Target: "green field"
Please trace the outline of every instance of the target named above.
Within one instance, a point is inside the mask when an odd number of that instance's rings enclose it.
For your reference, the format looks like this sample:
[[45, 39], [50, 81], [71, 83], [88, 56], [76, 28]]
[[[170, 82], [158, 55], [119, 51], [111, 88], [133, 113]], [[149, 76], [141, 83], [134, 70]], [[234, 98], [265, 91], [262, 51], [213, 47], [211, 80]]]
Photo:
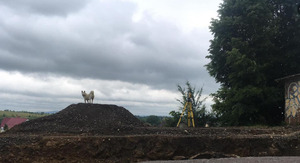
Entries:
[[7, 110], [1, 111], [0, 109], [0, 123], [2, 120], [3, 119], [7, 117], [9, 118], [13, 117], [17, 117], [26, 118], [30, 120], [30, 119], [34, 119], [45, 116], [50, 115], [50, 114], [42, 112], [35, 112], [19, 111], [15, 111]]

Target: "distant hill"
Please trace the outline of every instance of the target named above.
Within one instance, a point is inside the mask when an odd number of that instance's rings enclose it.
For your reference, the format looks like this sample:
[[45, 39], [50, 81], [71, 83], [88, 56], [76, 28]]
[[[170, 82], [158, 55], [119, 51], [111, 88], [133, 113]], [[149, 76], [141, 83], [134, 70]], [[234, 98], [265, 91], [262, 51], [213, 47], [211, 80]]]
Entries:
[[29, 120], [38, 118], [43, 117], [51, 114], [47, 113], [41, 112], [35, 112], [19, 111], [15, 111], [7, 110], [1, 111], [0, 109], [0, 122], [1, 122], [3, 118], [7, 117], [11, 118], [9, 117], [18, 117], [25, 118], [29, 119]]

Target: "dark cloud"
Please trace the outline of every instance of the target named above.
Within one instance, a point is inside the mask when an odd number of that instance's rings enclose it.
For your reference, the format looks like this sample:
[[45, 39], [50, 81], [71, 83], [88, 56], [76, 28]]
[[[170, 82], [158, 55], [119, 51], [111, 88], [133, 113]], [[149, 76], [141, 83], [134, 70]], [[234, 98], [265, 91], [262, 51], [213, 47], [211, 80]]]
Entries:
[[62, 0], [64, 1], [58, 0], [43, 1], [29, 0], [15, 0], [11, 1], [0, 1], [0, 5], [6, 6], [13, 9], [14, 10], [20, 12], [31, 13], [44, 15], [48, 16], [53, 15], [62, 15], [64, 16], [70, 13], [76, 12], [77, 11], [81, 9], [86, 5], [89, 0]]
[[[172, 89], [176, 88], [176, 84], [189, 80], [193, 82], [202, 83], [210, 89], [216, 86], [213, 81], [209, 76], [204, 67], [206, 51], [202, 51], [197, 42], [201, 36], [197, 33], [184, 34], [172, 23], [155, 20], [149, 17], [133, 23], [132, 19], [136, 6], [130, 3], [126, 2], [107, 1], [103, 2], [94, 1], [89, 4], [85, 4], [89, 1], [76, 0], [68, 1], [48, 1], [18, 0], [14, 1], [0, 2], [0, 5], [5, 5], [16, 11], [20, 9], [27, 11], [29, 15], [24, 15], [14, 12], [8, 13], [11, 15], [5, 19], [0, 20], [0, 40], [0, 69], [7, 70], [14, 70], [27, 73], [46, 73], [55, 74], [77, 78], [88, 78], [108, 80], [118, 80], [133, 83], [143, 83], [157, 88]], [[40, 14], [45, 15], [57, 15], [57, 17], [36, 16]]]

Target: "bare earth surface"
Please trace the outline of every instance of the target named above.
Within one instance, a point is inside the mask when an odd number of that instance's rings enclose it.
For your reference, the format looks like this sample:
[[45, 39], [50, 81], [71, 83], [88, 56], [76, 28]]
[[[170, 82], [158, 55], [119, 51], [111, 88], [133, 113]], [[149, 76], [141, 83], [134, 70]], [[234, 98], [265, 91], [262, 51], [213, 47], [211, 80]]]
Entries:
[[190, 160], [174, 161], [146, 161], [141, 163], [299, 163], [300, 161], [300, 157], [291, 156], [289, 157], [252, 157], [234, 158], [227, 158], [209, 159]]
[[71, 105], [56, 114], [26, 122], [11, 129], [8, 132], [0, 134], [0, 162], [135, 162], [155, 160], [188, 160], [207, 159], [212, 160], [217, 158], [234, 159], [232, 158], [245, 159], [239, 157], [285, 156], [300, 156], [300, 127], [284, 127], [262, 128], [245, 127], [223, 128], [188, 128], [184, 129], [176, 128], [161, 128], [147, 127], [129, 112], [125, 108], [114, 105], [90, 104], [79, 103]]

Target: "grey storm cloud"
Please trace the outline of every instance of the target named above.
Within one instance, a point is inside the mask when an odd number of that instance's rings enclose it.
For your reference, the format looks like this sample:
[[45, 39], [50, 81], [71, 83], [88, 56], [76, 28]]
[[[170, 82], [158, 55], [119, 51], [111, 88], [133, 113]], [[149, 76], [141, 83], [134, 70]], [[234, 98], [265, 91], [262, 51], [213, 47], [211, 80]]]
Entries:
[[12, 1], [1, 1], [0, 4], [6, 6], [10, 8], [17, 9], [15, 10], [20, 12], [26, 13], [26, 12], [45, 15], [62, 15], [64, 16], [71, 12], [75, 12], [79, 10], [84, 6], [86, 5], [89, 0], [62, 0], [64, 1], [58, 0], [45, 1], [29, 0], [14, 0]]
[[55, 74], [77, 78], [88, 78], [110, 80], [119, 80], [134, 83], [143, 83], [152, 86], [170, 89], [174, 89], [174, 83], [179, 83], [183, 79], [192, 81], [196, 81], [200, 78], [209, 78], [208, 74], [203, 66], [205, 65], [204, 57], [206, 52], [200, 51], [197, 44], [191, 44], [190, 40], [197, 40], [198, 34], [183, 34], [176, 25], [153, 19], [148, 17], [136, 22], [132, 21], [132, 17], [136, 9], [134, 4], [127, 2], [106, 1], [99, 3], [79, 0], [59, 1], [45, 1], [25, 0], [18, 0], [16, 1], [4, 1], [0, 2], [0, 8], [6, 8], [7, 16], [0, 16], [0, 68], [9, 71], [18, 71], [26, 73], [46, 73]]
[[[217, 90], [218, 86], [209, 75], [204, 66], [208, 61], [205, 57], [208, 53], [209, 41], [212, 37], [208, 28], [211, 17], [217, 16], [217, 5], [223, 0], [214, 0], [207, 2], [195, 0], [188, 1], [176, 0], [151, 0], [147, 1], [133, 0], [45, 0], [41, 1], [35, 0], [1, 0], [0, 5], [0, 86], [1, 90], [0, 97], [1, 109], [48, 111], [59, 110], [72, 103], [82, 102], [81, 90], [95, 90], [95, 103], [111, 103], [123, 106], [138, 115], [167, 115], [172, 110], [177, 109], [177, 103], [175, 99], [180, 95], [176, 90], [176, 84], [182, 85], [188, 80], [195, 86], [204, 88], [203, 96], [207, 98], [208, 94]], [[209, 97], [207, 103], [212, 105], [212, 98]]]

